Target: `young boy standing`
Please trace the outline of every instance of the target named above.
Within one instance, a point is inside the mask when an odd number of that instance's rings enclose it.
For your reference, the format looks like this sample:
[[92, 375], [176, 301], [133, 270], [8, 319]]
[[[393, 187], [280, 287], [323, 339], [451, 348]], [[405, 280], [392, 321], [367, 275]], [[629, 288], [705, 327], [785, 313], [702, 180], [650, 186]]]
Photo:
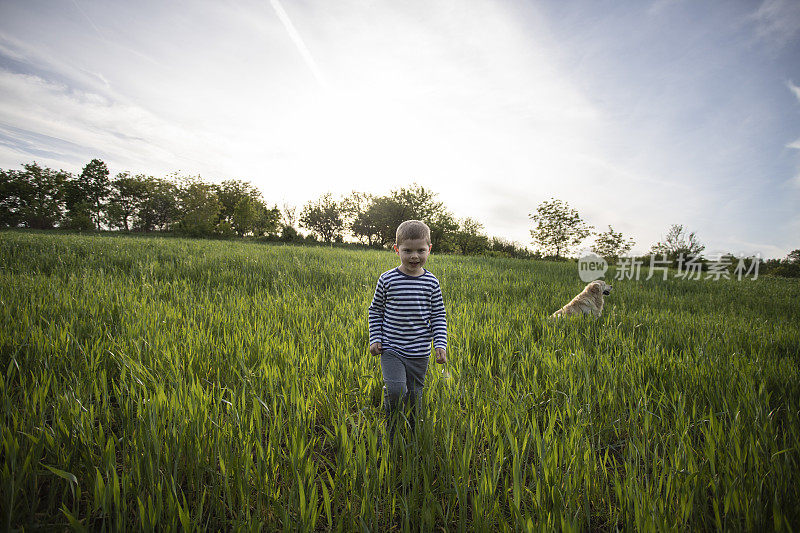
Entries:
[[435, 276], [423, 267], [432, 248], [429, 227], [421, 221], [409, 220], [402, 223], [397, 229], [394, 250], [400, 258], [401, 265], [380, 275], [369, 312], [370, 353], [381, 356], [381, 369], [384, 382], [384, 403], [387, 419], [388, 439], [393, 440], [397, 409], [402, 405], [411, 409], [409, 421], [413, 429], [414, 423], [414, 412], [422, 394], [432, 341], [435, 349], [437, 363], [446, 364], [447, 328], [446, 313], [439, 281]]

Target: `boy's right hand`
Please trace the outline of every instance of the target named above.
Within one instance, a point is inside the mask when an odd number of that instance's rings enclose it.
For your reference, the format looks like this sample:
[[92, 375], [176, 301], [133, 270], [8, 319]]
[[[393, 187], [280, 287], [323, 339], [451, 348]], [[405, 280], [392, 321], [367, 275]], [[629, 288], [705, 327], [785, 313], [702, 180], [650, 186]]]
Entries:
[[370, 353], [373, 355], [380, 355], [382, 352], [382, 346], [381, 342], [377, 342], [370, 345]]

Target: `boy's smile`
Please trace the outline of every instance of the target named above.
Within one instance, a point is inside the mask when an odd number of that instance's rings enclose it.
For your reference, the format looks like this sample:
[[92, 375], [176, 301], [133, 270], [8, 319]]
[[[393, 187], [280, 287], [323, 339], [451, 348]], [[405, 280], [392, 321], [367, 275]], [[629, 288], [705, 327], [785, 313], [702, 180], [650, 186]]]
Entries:
[[403, 241], [402, 244], [394, 246], [394, 250], [400, 258], [401, 262], [399, 270], [404, 273], [411, 276], [418, 276], [424, 273], [423, 267], [427, 259], [432, 247], [425, 239], [410, 239]]

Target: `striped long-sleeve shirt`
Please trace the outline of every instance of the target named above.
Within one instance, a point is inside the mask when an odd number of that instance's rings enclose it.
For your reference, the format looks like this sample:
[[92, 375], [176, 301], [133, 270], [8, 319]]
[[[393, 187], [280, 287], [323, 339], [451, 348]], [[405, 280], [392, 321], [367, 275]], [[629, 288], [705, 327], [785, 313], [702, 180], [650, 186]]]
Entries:
[[381, 342], [383, 349], [390, 349], [406, 357], [429, 357], [432, 339], [436, 348], [445, 348], [447, 344], [447, 330], [446, 313], [440, 285], [438, 279], [426, 269], [422, 276], [414, 277], [403, 273], [397, 267], [384, 273], [379, 277], [373, 299], [369, 309], [369, 322], [370, 344]]

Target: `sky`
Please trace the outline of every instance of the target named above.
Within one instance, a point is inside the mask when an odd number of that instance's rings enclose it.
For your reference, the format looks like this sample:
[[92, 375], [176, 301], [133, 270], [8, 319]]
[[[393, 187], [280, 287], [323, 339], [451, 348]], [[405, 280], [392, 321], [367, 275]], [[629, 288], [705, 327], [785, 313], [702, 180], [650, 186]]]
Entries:
[[73, 0], [1, 0], [0, 5], [0, 168], [18, 168], [31, 161], [76, 173], [94, 157], [104, 160], [112, 173], [199, 175], [211, 182], [237, 178], [255, 184], [268, 204], [301, 206], [327, 192], [342, 196], [356, 190], [381, 195], [414, 182], [434, 191], [457, 218], [471, 217], [482, 222], [488, 235], [502, 237], [530, 246], [531, 214], [541, 202], [555, 197], [566, 202], [599, 231], [612, 227], [637, 241], [633, 252], [644, 253], [676, 223], [696, 233], [710, 254], [726, 252], [782, 257], [800, 246], [800, 2], [796, 0], [512, 1], [437, 1], [299, 0], [156, 2]]

